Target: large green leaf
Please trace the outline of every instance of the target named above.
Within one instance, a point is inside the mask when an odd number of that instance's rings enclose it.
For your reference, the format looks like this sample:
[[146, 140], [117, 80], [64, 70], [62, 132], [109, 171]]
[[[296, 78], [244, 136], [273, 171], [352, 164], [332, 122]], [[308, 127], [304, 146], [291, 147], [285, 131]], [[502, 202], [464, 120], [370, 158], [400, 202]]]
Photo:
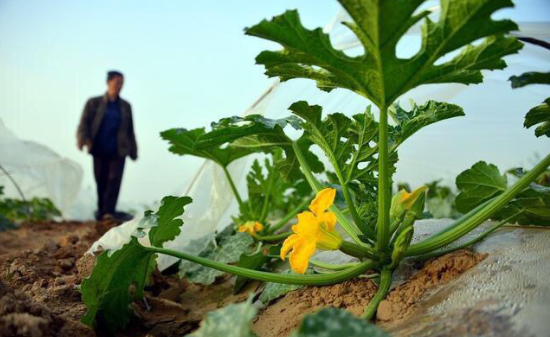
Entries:
[[455, 117], [464, 116], [464, 113], [462, 108], [456, 105], [448, 103], [432, 101], [429, 101], [424, 104], [419, 106], [412, 102], [412, 111], [407, 111], [398, 104], [394, 105], [390, 112], [395, 117], [397, 124], [391, 131], [395, 147], [401, 144], [407, 139], [422, 128], [441, 121]]
[[538, 138], [543, 135], [550, 137], [550, 96], [541, 104], [533, 108], [526, 114], [525, 119], [524, 126], [527, 128], [540, 124], [535, 130], [535, 134]]
[[[478, 162], [471, 168], [465, 171], [458, 176], [456, 182], [460, 192], [456, 199], [456, 205], [459, 212], [466, 213], [484, 202], [501, 194], [507, 188], [507, 179], [505, 175], [501, 175], [498, 169], [495, 165], [482, 162]], [[509, 219], [508, 222], [523, 225], [531, 225], [550, 226], [550, 188], [533, 183], [518, 194], [507, 204], [490, 217], [495, 220], [500, 220]], [[515, 169], [512, 173], [518, 177], [523, 176], [524, 171], [520, 169]], [[518, 216], [513, 216], [519, 212], [521, 212]]]
[[293, 333], [291, 337], [340, 337], [344, 336], [349, 337], [390, 337], [390, 335], [381, 329], [370, 323], [366, 320], [357, 317], [344, 309], [328, 308], [321, 310], [314, 314], [306, 316], [303, 320], [299, 329]]
[[[238, 262], [242, 254], [250, 251], [250, 248], [254, 241], [250, 235], [246, 233], [236, 233], [232, 235], [221, 234], [215, 239], [208, 235], [203, 239], [194, 243], [197, 247], [202, 245], [204, 247], [197, 255], [204, 258], [223, 263], [234, 263]], [[224, 274], [223, 272], [184, 260], [180, 261], [180, 275], [185, 277], [191, 282], [207, 285], [211, 284], [220, 276]]]
[[[441, 9], [438, 21], [434, 22], [427, 17], [430, 12], [418, 10], [427, 0], [339, 0], [353, 20], [348, 26], [357, 36], [364, 48], [364, 55], [352, 57], [333, 47], [327, 34], [320, 28], [309, 30], [302, 25], [297, 11], [290, 11], [246, 29], [246, 34], [277, 42], [285, 48], [280, 51], [263, 51], [256, 59], [257, 63], [264, 65], [268, 76], [277, 76], [283, 81], [296, 78], [315, 79], [319, 88], [329, 91], [335, 88], [349, 89], [368, 98], [379, 107], [389, 106], [401, 95], [413, 88], [423, 84], [438, 83], [480, 83], [482, 79], [481, 70], [503, 69], [506, 65], [502, 57], [517, 52], [523, 45], [514, 38], [502, 35], [517, 29], [517, 25], [508, 20], [495, 21], [490, 18], [496, 10], [513, 6], [511, 0], [440, 0]], [[423, 18], [421, 50], [410, 59], [399, 58], [396, 54], [397, 43], [412, 26]], [[458, 49], [458, 54], [450, 60], [439, 63], [438, 59]], [[480, 39], [484, 39], [478, 45], [471, 44]]]
[[199, 329], [195, 332], [185, 336], [192, 337], [252, 337], [257, 336], [251, 331], [252, 321], [256, 317], [257, 310], [252, 304], [250, 298], [248, 301], [238, 304], [232, 304], [220, 309], [212, 311], [206, 314], [206, 316]]
[[[86, 315], [82, 318], [82, 322], [90, 326], [100, 325], [105, 327], [111, 332], [124, 328], [128, 323], [132, 314], [130, 303], [143, 297], [143, 291], [150, 273], [153, 269], [156, 255], [147, 251], [138, 243], [137, 238], [133, 236], [130, 241], [117, 251], [105, 251], [98, 256], [95, 266], [90, 276], [83, 280], [81, 287], [82, 299], [88, 309]], [[174, 239], [180, 232], [181, 220], [175, 218], [183, 214], [185, 205], [191, 203], [191, 197], [164, 197], [159, 210], [154, 214], [148, 211], [138, 227], [141, 231], [146, 228], [150, 228], [149, 235], [149, 242], [160, 248], [164, 242]], [[132, 285], [134, 290], [131, 292]]]
[[[301, 177], [299, 162], [296, 157], [292, 148], [292, 140], [285, 133], [283, 129], [290, 124], [294, 129], [299, 129], [299, 119], [294, 116], [290, 116], [286, 118], [274, 120], [258, 115], [250, 115], [245, 117], [236, 117], [225, 118], [216, 123], [212, 124], [214, 130], [200, 136], [195, 145], [198, 150], [211, 148], [217, 144], [221, 144], [230, 143], [227, 149], [230, 151], [243, 151], [248, 153], [255, 152], [271, 152], [277, 148], [284, 150], [285, 158], [277, 162], [277, 169], [281, 174], [282, 178], [288, 180], [295, 180]], [[302, 136], [296, 141], [304, 154], [312, 170], [317, 173], [322, 172], [324, 167], [315, 155], [308, 150], [312, 143]]]
[[510, 77], [511, 84], [512, 88], [520, 88], [528, 85], [535, 84], [550, 84], [550, 72], [545, 73], [539, 72], [526, 72], [519, 76], [514, 76]]
[[209, 159], [224, 167], [228, 165], [235, 160], [248, 155], [253, 152], [246, 149], [231, 149], [222, 147], [223, 142], [219, 142], [211, 146], [200, 149], [197, 148], [197, 144], [201, 136], [206, 134], [205, 128], [199, 128], [191, 130], [187, 130], [182, 128], [176, 128], [161, 132], [161, 137], [166, 140], [171, 144], [169, 150], [174, 153], [180, 155], [190, 155]]
[[495, 165], [480, 161], [467, 170], [458, 175], [456, 179], [456, 184], [460, 192], [456, 198], [456, 205], [458, 210], [464, 214], [486, 201], [496, 196], [506, 190], [507, 186], [507, 180], [506, 176], [500, 174], [499, 170]]

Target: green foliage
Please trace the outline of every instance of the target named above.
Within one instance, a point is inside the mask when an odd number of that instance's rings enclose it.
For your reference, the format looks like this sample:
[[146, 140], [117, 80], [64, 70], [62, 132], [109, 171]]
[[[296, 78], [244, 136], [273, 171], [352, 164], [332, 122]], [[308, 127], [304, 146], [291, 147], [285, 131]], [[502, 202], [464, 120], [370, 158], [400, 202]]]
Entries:
[[[517, 52], [523, 45], [514, 38], [502, 36], [510, 31], [517, 30], [517, 25], [508, 20], [494, 21], [490, 16], [497, 10], [512, 6], [511, 0], [492, 0], [442, 1], [439, 19], [436, 23], [428, 18], [429, 11], [416, 12], [426, 0], [388, 0], [383, 2], [364, 0], [339, 0], [354, 22], [346, 24], [357, 36], [365, 51], [364, 55], [352, 57], [333, 47], [328, 36], [319, 28], [310, 31], [302, 25], [297, 11], [289, 11], [245, 30], [247, 34], [280, 43], [284, 49], [280, 51], [264, 51], [257, 56], [256, 62], [265, 66], [267, 76], [278, 77], [283, 81], [296, 78], [314, 79], [320, 89], [329, 91], [335, 88], [348, 89], [368, 98], [379, 107], [388, 106], [404, 93], [422, 84], [439, 83], [480, 83], [482, 79], [481, 70], [503, 69], [506, 65], [501, 57]], [[422, 25], [422, 46], [420, 51], [410, 59], [397, 58], [395, 47], [406, 31], [424, 17], [426, 22]], [[446, 62], [435, 64], [440, 58], [455, 50], [460, 50], [459, 54]], [[470, 43], [483, 38], [481, 43], [475, 46]]]
[[507, 180], [506, 176], [501, 175], [498, 168], [494, 165], [482, 161], [475, 164], [469, 169], [457, 176], [456, 181], [457, 188], [461, 191], [456, 200], [457, 209], [461, 212], [466, 213], [486, 201], [491, 199], [507, 189]]
[[[249, 269], [255, 270], [259, 270], [265, 263], [269, 261], [269, 257], [262, 253], [262, 245], [260, 244], [257, 250], [249, 254], [245, 253], [241, 254], [239, 260], [236, 264], [236, 266]], [[236, 278], [234, 288], [234, 293], [240, 292], [248, 282], [249, 280], [248, 278], [240, 276]]]
[[300, 204], [304, 199], [312, 197], [312, 190], [303, 177], [292, 180], [286, 180], [282, 178], [281, 173], [278, 169], [284, 159], [282, 156], [282, 151], [275, 148], [272, 152], [272, 161], [267, 158], [264, 161], [263, 169], [258, 160], [254, 160], [250, 171], [247, 176], [248, 199], [244, 203], [245, 208], [240, 210], [241, 216], [234, 223], [241, 224], [247, 221], [258, 221], [264, 225], [267, 218], [271, 218], [282, 217]]
[[[200, 137], [197, 147], [199, 149], [204, 149], [209, 148], [216, 144], [220, 144], [231, 143], [227, 148], [234, 149], [238, 149], [250, 152], [270, 152], [277, 148], [284, 150], [285, 158], [277, 161], [276, 166], [282, 177], [286, 180], [298, 179], [302, 176], [297, 158], [292, 148], [292, 140], [284, 133], [284, 128], [289, 125], [296, 129], [300, 128], [299, 124], [300, 120], [293, 116], [277, 120], [269, 119], [259, 115], [250, 115], [245, 117], [238, 117], [236, 116], [222, 119], [218, 122], [212, 124], [212, 131]], [[323, 171], [323, 165], [314, 154], [308, 150], [312, 143], [303, 137], [297, 140], [297, 141], [303, 151], [306, 155], [308, 161], [313, 171], [318, 173]]]
[[17, 228], [16, 225], [11, 222], [10, 219], [9, 219], [2, 214], [0, 212], [0, 232]]
[[[505, 191], [507, 187], [507, 177], [500, 174], [499, 169], [494, 165], [483, 162], [478, 162], [469, 169], [461, 173], [457, 178], [456, 182], [460, 192], [456, 199], [456, 204], [459, 211], [465, 213], [471, 210], [485, 202], [499, 195]], [[492, 219], [499, 220], [505, 219], [521, 211], [521, 213], [508, 222], [512, 223], [516, 222], [521, 225], [537, 225], [546, 226], [550, 225], [550, 188], [536, 183], [531, 183], [528, 187], [524, 189], [518, 194], [504, 207], [491, 216]], [[513, 171], [517, 177], [521, 177], [526, 173], [522, 170], [517, 169]]]
[[55, 217], [63, 215], [55, 206], [51, 200], [47, 198], [39, 198], [35, 197], [29, 200], [22, 200], [3, 197], [4, 193], [4, 187], [0, 185], [0, 215], [3, 219], [1, 223], [5, 225], [12, 222], [17, 222], [26, 221], [31, 222], [52, 220]]
[[343, 309], [327, 308], [321, 310], [314, 314], [306, 316], [303, 320], [299, 329], [291, 337], [339, 337], [343, 336], [350, 337], [390, 337], [389, 334], [364, 319], [359, 318]]
[[396, 121], [397, 125], [390, 130], [391, 137], [394, 143], [394, 148], [401, 144], [407, 139], [421, 129], [432, 124], [448, 119], [456, 117], [465, 116], [462, 108], [453, 104], [433, 101], [429, 101], [420, 106], [411, 101], [412, 111], [405, 111], [399, 104], [395, 104], [389, 111]]
[[[543, 135], [550, 137], [550, 96], [541, 104], [531, 109], [526, 115], [524, 125], [526, 128], [530, 128], [536, 125], [540, 125], [535, 130], [535, 134], [538, 138]], [[538, 84], [550, 84], [550, 72], [546, 73], [534, 72], [528, 72], [518, 76], [509, 77], [512, 83], [512, 88], [520, 88], [527, 85]]]
[[514, 76], [510, 77], [511, 84], [512, 88], [520, 88], [528, 85], [537, 84], [550, 84], [550, 72], [546, 73], [536, 72], [526, 72], [519, 76]]
[[[216, 237], [208, 235], [191, 243], [192, 247], [189, 252], [200, 257], [207, 258], [211, 260], [223, 263], [234, 263], [238, 262], [242, 254], [249, 252], [254, 241], [250, 235], [246, 233], [237, 233], [229, 235], [227, 232], [222, 232]], [[223, 272], [197, 264], [182, 260], [180, 264], [180, 276], [184, 276], [191, 282], [206, 285], [212, 284], [216, 278], [224, 274]]]
[[[155, 266], [156, 254], [146, 251], [138, 242], [137, 237], [132, 236], [131, 240], [120, 249], [116, 251], [105, 251], [99, 255], [92, 273], [89, 277], [83, 280], [81, 287], [82, 299], [87, 308], [87, 313], [82, 319], [83, 323], [89, 326], [99, 325], [104, 326], [112, 333], [117, 330], [124, 328], [128, 323], [132, 314], [130, 303], [143, 297], [143, 289], [151, 272]], [[148, 239], [153, 246], [161, 247], [167, 241], [173, 240], [180, 232], [180, 228], [183, 223], [178, 217], [184, 212], [184, 206], [192, 202], [190, 197], [164, 197], [159, 209], [155, 214], [148, 210], [139, 225], [138, 235], [143, 235], [143, 229], [150, 228]], [[130, 290], [133, 285], [133, 292]]]
[[538, 137], [545, 135], [545, 136], [550, 137], [550, 96], [541, 104], [529, 110], [525, 117], [524, 127], [531, 128], [532, 126], [539, 125], [535, 130], [535, 135]]
[[180, 155], [190, 155], [212, 160], [223, 167], [227, 167], [230, 163], [251, 153], [251, 151], [246, 149], [238, 149], [222, 148], [223, 142], [214, 144], [208, 147], [197, 149], [196, 146], [202, 136], [206, 134], [205, 128], [199, 128], [191, 130], [177, 128], [161, 132], [161, 137], [169, 142], [171, 146], [170, 146], [169, 150], [174, 153]]
[[438, 219], [445, 218], [449, 218], [458, 219], [462, 214], [456, 208], [455, 201], [456, 195], [450, 187], [440, 185], [440, 181], [438, 180], [425, 184], [428, 188], [426, 200], [426, 209], [428, 213], [425, 217]]
[[[300, 285], [284, 284], [267, 282], [266, 285], [259, 298], [262, 303], [266, 305], [272, 301], [282, 296], [291, 291], [293, 291], [303, 287]], [[281, 274], [296, 274], [290, 270], [286, 270]], [[310, 269], [305, 273], [311, 274]]]
[[193, 333], [185, 336], [192, 337], [252, 337], [256, 336], [251, 329], [252, 321], [257, 314], [257, 310], [251, 303], [251, 298], [247, 301], [239, 304], [231, 304], [224, 308], [209, 312], [202, 323], [200, 329]]

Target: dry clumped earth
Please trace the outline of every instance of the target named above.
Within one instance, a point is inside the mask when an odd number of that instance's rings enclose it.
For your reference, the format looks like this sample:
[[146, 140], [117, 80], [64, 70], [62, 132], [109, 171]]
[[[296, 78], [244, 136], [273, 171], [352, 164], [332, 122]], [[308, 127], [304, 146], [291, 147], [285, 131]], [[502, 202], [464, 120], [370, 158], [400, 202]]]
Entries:
[[[21, 229], [0, 233], [0, 337], [17, 336], [45, 337], [54, 336], [106, 336], [102, 331], [94, 331], [78, 321], [86, 312], [77, 287], [91, 271], [95, 262], [95, 257], [85, 254], [91, 244], [117, 223], [107, 221], [82, 223], [76, 222], [52, 222], [23, 224]], [[252, 282], [242, 293], [234, 295], [230, 277], [224, 277], [211, 286], [194, 285], [172, 276], [155, 273], [152, 286], [147, 289], [146, 301], [133, 304], [137, 316], [126, 331], [121, 332], [117, 336], [182, 336], [198, 328], [202, 319], [207, 312], [233, 303], [243, 301], [252, 293], [258, 293], [262, 284]], [[261, 337], [285, 337], [298, 326], [303, 316], [324, 307], [344, 308], [357, 315], [362, 312], [376, 291], [376, 284], [370, 279], [358, 278], [337, 285], [317, 287], [306, 287], [292, 292], [261, 310], [253, 325], [254, 332]], [[462, 250], [419, 265], [410, 278], [393, 289], [386, 300], [381, 303], [376, 321], [384, 327], [396, 324], [414, 314], [425, 293], [457, 277], [477, 264], [484, 257], [466, 250]]]

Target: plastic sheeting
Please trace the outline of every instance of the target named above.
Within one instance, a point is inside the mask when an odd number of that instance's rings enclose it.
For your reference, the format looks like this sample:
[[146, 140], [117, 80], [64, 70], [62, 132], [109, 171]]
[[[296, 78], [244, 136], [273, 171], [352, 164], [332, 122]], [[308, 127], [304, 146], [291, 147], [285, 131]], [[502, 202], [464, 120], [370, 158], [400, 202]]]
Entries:
[[[536, 46], [526, 45], [520, 54], [505, 58], [509, 66], [505, 71], [485, 72], [485, 81], [482, 85], [470, 86], [456, 84], [425, 86], [419, 87], [400, 99], [405, 107], [410, 98], [420, 104], [430, 99], [455, 103], [463, 107], [470, 118], [467, 122], [459, 118], [441, 123], [434, 128], [427, 128], [405, 144], [400, 152], [397, 181], [423, 183], [433, 179], [444, 178], [444, 182], [452, 185], [455, 176], [479, 159], [464, 163], [462, 154], [470, 155], [485, 145], [498, 151], [511, 151], [510, 147], [504, 150], [498, 141], [505, 137], [514, 137], [523, 147], [515, 152], [524, 152], [525, 148], [544, 149], [550, 145], [548, 140], [536, 139], [529, 130], [519, 134], [510, 134], [505, 131], [509, 125], [521, 126], [524, 114], [529, 108], [538, 104], [545, 98], [546, 91], [538, 85], [513, 92], [507, 78], [528, 71], [547, 71], [550, 67], [550, 52]], [[237, 206], [222, 171], [213, 162], [205, 162], [195, 175], [184, 194], [193, 197], [193, 203], [187, 206], [183, 219], [185, 224], [181, 235], [171, 242], [166, 243], [165, 247], [184, 251], [190, 241], [230, 224], [232, 214], [236, 214]], [[343, 90], [335, 90], [330, 93], [321, 92], [311, 80], [295, 80], [282, 83], [275, 79], [273, 83], [243, 115], [254, 113], [274, 118], [290, 114], [287, 109], [295, 101], [302, 100], [321, 105], [325, 113], [340, 112], [350, 115], [363, 111], [369, 102], [356, 94]], [[323, 30], [330, 35], [333, 46], [351, 55], [362, 54], [362, 47], [353, 33], [340, 22], [350, 19], [343, 10]], [[92, 251], [101, 246], [108, 248], [120, 247], [127, 240], [139, 218], [118, 228], [113, 229], [97, 242]], [[397, 55], [401, 57], [411, 57], [420, 46], [419, 27], [412, 27], [398, 45]], [[550, 41], [550, 23], [519, 23], [522, 36], [530, 36]], [[250, 157], [231, 163], [229, 169], [242, 195], [246, 198], [244, 173], [249, 169]], [[176, 261], [173, 257], [161, 256], [158, 261], [159, 267], [162, 271]], [[438, 14], [437, 2], [428, 2], [427, 7], [434, 11], [434, 15]], [[461, 149], [457, 149], [457, 139], [461, 139]], [[404, 167], [409, 168], [414, 166], [414, 170], [400, 170]], [[439, 157], [434, 160], [433, 153], [438, 153]]]
[[[25, 198], [40, 197], [49, 198], [66, 218], [78, 217], [79, 211], [73, 208], [74, 202], [79, 194], [83, 176], [83, 172], [79, 164], [58, 154], [46, 146], [35, 142], [22, 140], [6, 127], [0, 117], [0, 164], [16, 182], [21, 189]], [[21, 198], [15, 186], [4, 172], [0, 172], [0, 185], [4, 186], [4, 192], [7, 197], [16, 198]]]
[[[547, 281], [550, 276], [548, 261], [550, 257], [550, 231], [546, 229], [520, 228], [509, 227], [498, 230], [481, 243], [474, 246], [475, 251], [489, 254], [487, 258], [463, 275], [426, 295], [418, 305], [418, 313], [396, 325], [387, 327], [392, 336], [423, 337], [430, 336], [449, 337], [453, 336], [486, 337], [500, 336], [513, 337], [527, 336], [537, 337], [549, 336], [549, 328], [550, 312], [547, 307], [550, 302], [550, 288]], [[438, 231], [448, 225], [447, 220], [423, 221], [418, 227], [421, 236]], [[408, 274], [406, 266], [398, 270], [397, 274]]]

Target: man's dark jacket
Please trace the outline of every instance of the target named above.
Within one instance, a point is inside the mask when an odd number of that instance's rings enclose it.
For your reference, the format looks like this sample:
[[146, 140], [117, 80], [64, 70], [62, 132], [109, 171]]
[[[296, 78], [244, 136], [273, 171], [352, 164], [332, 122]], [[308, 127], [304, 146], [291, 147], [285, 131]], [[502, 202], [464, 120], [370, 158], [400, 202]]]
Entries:
[[[97, 97], [90, 98], [85, 105], [77, 131], [77, 137], [85, 144], [89, 139], [92, 144], [89, 150], [92, 154], [94, 141], [100, 127], [108, 101], [107, 95]], [[121, 156], [130, 156], [134, 161], [137, 157], [137, 145], [134, 132], [131, 104], [121, 98], [119, 98], [118, 102], [121, 114], [121, 122], [118, 134], [118, 154]]]

